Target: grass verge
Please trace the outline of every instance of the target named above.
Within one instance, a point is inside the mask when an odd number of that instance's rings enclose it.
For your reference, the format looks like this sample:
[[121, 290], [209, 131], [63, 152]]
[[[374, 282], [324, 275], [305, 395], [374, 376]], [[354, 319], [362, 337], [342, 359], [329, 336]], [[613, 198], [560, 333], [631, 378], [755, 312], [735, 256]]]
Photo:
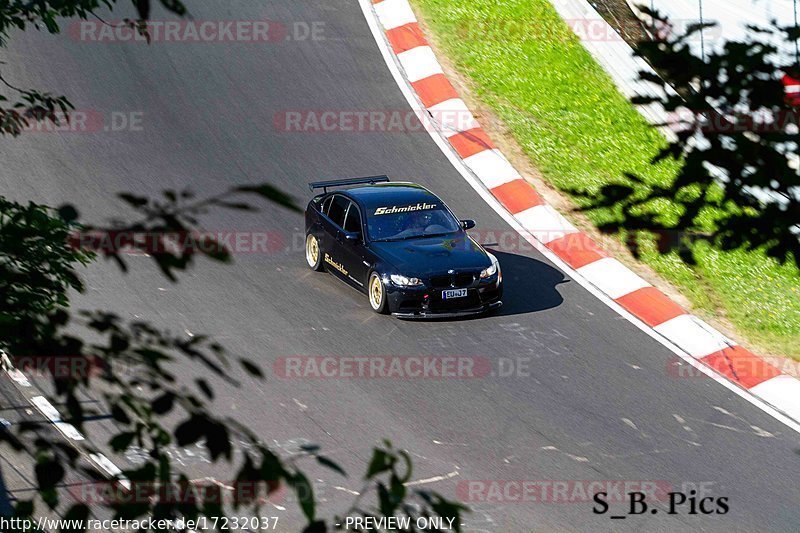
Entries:
[[[640, 176], [650, 183], [666, 183], [677, 170], [676, 163], [650, 164], [651, 158], [666, 142], [617, 90], [612, 80], [587, 52], [547, 0], [473, 0], [467, 3], [450, 0], [411, 0], [438, 48], [445, 53], [467, 85], [472, 96], [499, 118], [545, 180], [563, 192], [584, 188], [591, 192], [608, 183], [618, 182], [627, 171]], [[727, 253], [704, 245], [696, 246], [697, 265], [687, 266], [675, 254], [661, 255], [645, 245], [640, 260], [684, 294], [698, 315], [732, 324], [738, 334], [763, 352], [785, 355], [800, 360], [800, 274], [793, 265], [781, 265], [759, 252], [732, 251]], [[592, 211], [587, 215], [591, 223], [600, 224], [613, 214], [609, 211]], [[586, 199], [572, 195], [573, 205], [586, 205]], [[665, 215], [678, 208], [665, 203]]]

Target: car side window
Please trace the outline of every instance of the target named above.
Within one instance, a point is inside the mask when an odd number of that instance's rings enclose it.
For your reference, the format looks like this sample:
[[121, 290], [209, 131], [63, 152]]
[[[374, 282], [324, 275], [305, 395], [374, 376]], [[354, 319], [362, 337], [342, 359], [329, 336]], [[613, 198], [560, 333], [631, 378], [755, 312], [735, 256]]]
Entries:
[[330, 196], [323, 201], [320, 209], [322, 213], [327, 215], [333, 198], [334, 197]]
[[350, 232], [362, 232], [361, 219], [358, 207], [354, 203], [350, 202], [350, 206], [347, 213], [344, 226], [344, 230]]
[[345, 215], [350, 201], [346, 198], [339, 195], [335, 195], [327, 213], [328, 217], [339, 227], [343, 227]]

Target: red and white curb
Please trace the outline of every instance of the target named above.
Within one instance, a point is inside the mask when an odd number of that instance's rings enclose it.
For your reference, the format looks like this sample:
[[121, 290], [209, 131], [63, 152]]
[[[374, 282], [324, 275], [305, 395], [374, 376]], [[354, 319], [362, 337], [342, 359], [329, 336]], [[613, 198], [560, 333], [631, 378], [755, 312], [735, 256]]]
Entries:
[[483, 198], [516, 229], [578, 282], [690, 364], [800, 432], [800, 381], [732, 341], [695, 316], [689, 314], [659, 290], [615, 259], [607, 256], [597, 244], [546, 203], [494, 145], [448, 80], [427, 41], [407, 0], [358, 0], [384, 58], [400, 88], [413, 108], [419, 113], [426, 112], [433, 117], [458, 117], [448, 122], [442, 121], [430, 135], [454, 165]]
[[[73, 425], [63, 421], [57, 408], [46, 398], [33, 392], [33, 387], [29, 379], [20, 371], [14, 367], [8, 355], [0, 349], [0, 365], [10, 379], [17, 384], [21, 393], [28, 401], [33, 406], [70, 442], [81, 451], [80, 443], [86, 440], [83, 434]], [[130, 482], [122, 473], [121, 469], [103, 454], [98, 452], [87, 452], [86, 457], [111, 479], [118, 480], [125, 488], [130, 489]]]

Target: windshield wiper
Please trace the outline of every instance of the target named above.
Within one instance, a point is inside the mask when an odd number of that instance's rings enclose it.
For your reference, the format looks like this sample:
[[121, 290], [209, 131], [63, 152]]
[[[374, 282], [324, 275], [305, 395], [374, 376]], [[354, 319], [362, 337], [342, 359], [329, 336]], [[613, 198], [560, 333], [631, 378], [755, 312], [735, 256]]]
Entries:
[[413, 238], [417, 238], [419, 236], [412, 235], [410, 236], [394, 238], [386, 238], [373, 240], [373, 242], [395, 242], [409, 239]]
[[452, 233], [456, 233], [454, 230], [453, 232], [449, 232], [430, 234], [423, 235], [420, 237], [439, 237], [454, 234]]
[[420, 238], [437, 237], [449, 235], [457, 232], [455, 231], [451, 232], [439, 233], [432, 234], [412, 235], [404, 237], [390, 238], [378, 239], [372, 241], [374, 242], [394, 242], [411, 239]]

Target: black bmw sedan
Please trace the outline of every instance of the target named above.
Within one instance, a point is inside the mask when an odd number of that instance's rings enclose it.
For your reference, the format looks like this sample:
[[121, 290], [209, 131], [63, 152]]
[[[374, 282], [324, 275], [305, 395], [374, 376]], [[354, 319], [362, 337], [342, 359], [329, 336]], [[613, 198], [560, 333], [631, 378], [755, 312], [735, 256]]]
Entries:
[[498, 260], [465, 232], [476, 224], [471, 220], [458, 220], [442, 200], [422, 186], [411, 183], [390, 182], [386, 175], [311, 183], [310, 190], [324, 189], [309, 202], [305, 215], [305, 255], [309, 267], [317, 271], [325, 270], [367, 295], [370, 306], [378, 313], [389, 313], [402, 318], [453, 317], [486, 313], [501, 306], [502, 276]]

